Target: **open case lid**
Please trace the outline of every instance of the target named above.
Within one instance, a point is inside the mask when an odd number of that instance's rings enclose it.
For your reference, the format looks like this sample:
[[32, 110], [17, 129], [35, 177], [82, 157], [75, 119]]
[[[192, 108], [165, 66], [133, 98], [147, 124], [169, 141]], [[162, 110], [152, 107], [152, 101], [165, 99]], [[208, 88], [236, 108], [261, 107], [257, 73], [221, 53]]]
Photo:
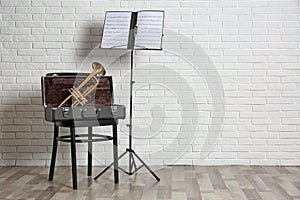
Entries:
[[[42, 93], [43, 107], [58, 107], [63, 100], [70, 95], [69, 91], [72, 87], [76, 87], [84, 80], [85, 80], [89, 73], [49, 73], [41, 77]], [[98, 106], [102, 106], [109, 105], [113, 104], [113, 85], [111, 76], [104, 76], [100, 78], [100, 81], [95, 90], [86, 97], [87, 101], [86, 105], [98, 107]], [[62, 107], [71, 107], [72, 102], [74, 102], [74, 98], [70, 98]], [[93, 81], [89, 81], [84, 87], [79, 90], [82, 94], [88, 86], [93, 85]]]

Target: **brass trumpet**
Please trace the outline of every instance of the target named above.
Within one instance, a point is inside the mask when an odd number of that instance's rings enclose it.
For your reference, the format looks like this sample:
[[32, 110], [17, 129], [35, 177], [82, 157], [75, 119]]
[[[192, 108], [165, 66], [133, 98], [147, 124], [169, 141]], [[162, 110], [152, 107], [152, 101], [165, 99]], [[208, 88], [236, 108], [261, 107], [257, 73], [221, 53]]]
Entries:
[[[93, 62], [92, 66], [93, 68], [93, 70], [88, 76], [85, 80], [83, 80], [77, 88], [75, 86], [68, 91], [71, 93], [71, 94], [62, 101], [58, 107], [60, 107], [64, 105], [70, 98], [74, 97], [76, 100], [72, 103], [71, 107], [75, 107], [80, 104], [82, 106], [86, 104], [87, 102], [86, 96], [87, 96], [94, 90], [95, 90], [100, 81], [99, 76], [104, 76], [106, 72], [105, 68], [99, 63], [97, 62]], [[93, 85], [89, 86], [82, 94], [79, 90], [90, 81], [91, 80], [93, 81]]]

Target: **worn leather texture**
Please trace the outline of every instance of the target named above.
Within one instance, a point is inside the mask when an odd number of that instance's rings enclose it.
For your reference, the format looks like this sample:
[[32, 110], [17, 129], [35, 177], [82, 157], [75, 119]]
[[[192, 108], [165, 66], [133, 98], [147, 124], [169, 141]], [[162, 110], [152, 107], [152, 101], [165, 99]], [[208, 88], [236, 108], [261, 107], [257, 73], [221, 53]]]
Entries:
[[[42, 78], [43, 84], [43, 95], [44, 104], [48, 107], [58, 107], [63, 100], [70, 95], [69, 91], [72, 87], [76, 87], [87, 77], [83, 76], [46, 76]], [[112, 76], [105, 76], [101, 78], [100, 77], [100, 81], [95, 90], [85, 97], [88, 101], [85, 105], [94, 106], [105, 106], [113, 104], [113, 99]], [[70, 107], [75, 98], [72, 98], [65, 103], [62, 107]], [[94, 83], [90, 80], [84, 87], [80, 89], [80, 92], [83, 93], [87, 87]]]

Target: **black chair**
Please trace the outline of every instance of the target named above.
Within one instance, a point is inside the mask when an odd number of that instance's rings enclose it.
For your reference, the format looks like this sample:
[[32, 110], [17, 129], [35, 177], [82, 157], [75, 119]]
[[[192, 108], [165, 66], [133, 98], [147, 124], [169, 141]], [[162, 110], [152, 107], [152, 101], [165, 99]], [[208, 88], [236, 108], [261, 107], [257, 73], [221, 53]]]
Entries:
[[[72, 102], [71, 99], [67, 101], [64, 108], [57, 106], [70, 94], [69, 91], [73, 86], [77, 79], [81, 81], [90, 75], [86, 73], [49, 73], [41, 78], [42, 88], [42, 95], [46, 121], [54, 122], [54, 133], [52, 153], [49, 176], [49, 181], [53, 181], [56, 158], [58, 141], [65, 142], [69, 142], [71, 147], [72, 173], [73, 185], [73, 189], [77, 189], [77, 175], [76, 152], [76, 143], [88, 143], [88, 176], [92, 176], [92, 146], [93, 142], [98, 142], [110, 140], [113, 140], [114, 173], [114, 179], [115, 183], [119, 183], [118, 170], [118, 150], [117, 129], [118, 119], [125, 119], [125, 106], [123, 111], [124, 115], [118, 116], [113, 113], [113, 96], [112, 77], [110, 76], [102, 77], [99, 83], [94, 91], [94, 95], [86, 96], [89, 104], [94, 104], [94, 107], [88, 107], [93, 108], [91, 113], [87, 107], [83, 107], [78, 109], [73, 109], [71, 106]], [[93, 134], [93, 126], [112, 126], [112, 136], [96, 134]], [[78, 127], [88, 127], [88, 134], [76, 134], [74, 130]], [[70, 128], [70, 134], [68, 135], [59, 136], [59, 131], [60, 127]], [[106, 107], [102, 105], [108, 105]]]
[[[99, 120], [97, 121], [63, 121], [54, 123], [54, 133], [52, 153], [50, 168], [49, 175], [49, 181], [53, 181], [56, 158], [58, 141], [65, 142], [69, 142], [71, 147], [72, 174], [73, 185], [73, 189], [77, 189], [77, 173], [76, 150], [76, 143], [80, 143], [87, 142], [88, 144], [88, 169], [87, 175], [90, 176], [92, 175], [92, 146], [93, 142], [97, 142], [104, 141], [113, 140], [113, 146], [114, 168], [114, 181], [116, 185], [119, 181], [118, 170], [118, 151], [117, 128], [118, 120]], [[107, 126], [111, 124], [112, 128], [113, 136], [103, 135], [97, 134], [93, 134], [93, 126]], [[59, 127], [65, 127], [70, 128], [70, 135], [59, 136]], [[88, 134], [75, 134], [75, 127], [88, 127]]]

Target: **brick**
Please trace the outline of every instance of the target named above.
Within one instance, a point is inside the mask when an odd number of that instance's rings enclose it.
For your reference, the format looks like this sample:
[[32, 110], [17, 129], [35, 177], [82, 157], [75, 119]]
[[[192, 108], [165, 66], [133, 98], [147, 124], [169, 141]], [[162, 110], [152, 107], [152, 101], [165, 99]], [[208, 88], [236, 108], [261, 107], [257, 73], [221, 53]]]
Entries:
[[61, 6], [61, 2], [59, 1], [43, 0], [39, 1], [32, 1], [31, 4], [33, 7], [59, 7]]
[[293, 152], [268, 152], [267, 155], [268, 160], [269, 158], [272, 159], [284, 159], [282, 160], [290, 159], [294, 159], [296, 155], [295, 154], [297, 153]]
[[36, 146], [41, 146], [42, 145], [43, 146], [48, 145], [48, 146], [52, 145], [52, 139], [32, 139], [31, 141], [31, 145]]
[[34, 56], [38, 55], [41, 56], [46, 54], [46, 50], [42, 49], [18, 49], [18, 55], [26, 55], [24, 56], [29, 55]]
[[267, 103], [270, 104], [290, 104], [294, 103], [293, 99], [287, 98], [267, 98]]
[[273, 131], [288, 132], [292, 132], [296, 130], [296, 127], [291, 125], [268, 125], [268, 131]]
[[222, 152], [248, 152], [250, 150], [250, 146], [234, 146], [230, 145], [230, 146], [225, 145], [223, 146], [222, 147]]
[[[220, 22], [195, 22], [194, 25], [195, 28], [203, 29], [208, 28], [206, 29], [214, 28], [214, 29], [218, 28], [222, 28], [222, 23]], [[188, 26], [188, 23], [187, 24]]]
[[1, 35], [0, 41], [3, 42], [12, 42], [12, 37], [9, 35], [3, 35], [2, 37]]
[[4, 29], [1, 29], [1, 34], [14, 35], [29, 35], [31, 30], [30, 28], [21, 28], [23, 29], [15, 28], [10, 28], [12, 27], [8, 28], [8, 27]]
[[26, 14], [41, 14], [45, 13], [45, 8], [43, 7], [16, 7], [15, 10], [16, 8], [16, 13], [19, 14], [19, 13]]
[[251, 13], [252, 15], [251, 11], [251, 8], [223, 8], [223, 14], [226, 15], [249, 15]]
[[253, 1], [238, 1], [238, 6], [240, 7], [244, 7], [248, 8], [246, 7], [252, 7], [250, 8], [255, 7], [268, 7], [268, 2], [266, 1], [260, 1], [257, 0]]
[[46, 7], [45, 12], [47, 14], [62, 14], [67, 13], [65, 14], [70, 13], [75, 13], [75, 8], [65, 7]]
[[1, 102], [4, 106], [5, 104], [7, 105], [16, 104], [14, 105], [19, 104], [24, 104], [22, 105], [26, 104], [30, 104], [31, 100], [32, 99], [18, 98], [2, 98]]
[[265, 118], [269, 115], [266, 115], [269, 113], [265, 112], [241, 112], [240, 115], [241, 118]]
[[14, 13], [15, 9], [14, 7], [1, 7], [0, 9], [0, 13], [5, 14], [9, 14]]
[[[86, 13], [92, 14], [96, 14], [103, 13], [103, 16], [106, 10], [104, 6], [103, 5], [104, 2], [102, 2], [92, 1], [91, 3], [92, 5], [90, 6], [95, 8], [95, 5], [92, 4], [102, 4], [98, 6], [97, 9], [92, 9], [89, 7], [78, 7], [75, 9], [75, 13], [78, 14], [88, 14]], [[110, 7], [112, 6], [110, 5], [109, 5]], [[110, 1], [109, 4], [111, 3]], [[117, 3], [119, 2], [114, 2]], [[103, 18], [104, 20], [104, 17]]]
[[254, 97], [278, 97], [280, 96], [280, 92], [276, 91], [254, 91], [253, 94]]
[[280, 8], [276, 7], [266, 7], [268, 8], [263, 7], [261, 8], [253, 8], [252, 11], [253, 13], [258, 14], [275, 14], [280, 13]]
[[282, 108], [278, 105], [253, 105], [252, 110], [255, 111], [278, 111], [278, 113], [281, 109]]
[[270, 1], [269, 4], [270, 7], [295, 7], [299, 6], [299, 2], [295, 1], [297, 2], [293, 1]]
[[[52, 56], [58, 56], [60, 55], [65, 56], [69, 55], [68, 56], [76, 55], [76, 50], [61, 49], [57, 50], [59, 49], [47, 49], [47, 55]], [[85, 53], [84, 55], [86, 55]]]
[[45, 64], [39, 63], [16, 63], [16, 67], [17, 71], [19, 69], [21, 70], [25, 68], [28, 69], [32, 70], [36, 70], [45, 69], [46, 68]]
[[37, 63], [56, 63], [60, 62], [60, 57], [56, 56], [47, 56], [43, 57], [39, 56], [33, 56], [32, 58], [32, 62]]
[[28, 0], [2, 0], [1, 2], [1, 6], [8, 7], [22, 7], [20, 6], [29, 7], [30, 5], [30, 1]]
[[45, 27], [48, 28], [75, 28], [75, 22], [69, 21], [70, 22], [64, 21], [59, 21], [51, 22], [53, 21], [49, 21], [45, 22]]
[[34, 14], [33, 16], [33, 20], [36, 21], [58, 21], [62, 20], [62, 15], [52, 15], [38, 14]]
[[62, 1], [61, 4], [62, 2], [62, 7], [88, 7], [90, 6], [90, 2], [88, 1]]
[[150, 1], [137, 1], [133, 2], [127, 1], [121, 1], [120, 7], [123, 8], [139, 7], [146, 8], [150, 8]]
[[2, 29], [3, 28], [10, 27], [11, 28], [15, 28], [15, 25], [16, 23], [12, 21], [0, 21], [0, 28]]
[[237, 158], [237, 153], [235, 152], [211, 152], [213, 153], [209, 153], [209, 158], [212, 159], [233, 159]]
[[[34, 160], [38, 159], [41, 160], [47, 159], [51, 158], [51, 153], [33, 153], [33, 155], [32, 155]], [[59, 152], [57, 155], [58, 159], [59, 158], [61, 157]]]
[[63, 45], [59, 42], [35, 42], [31, 45], [33, 45], [33, 48], [38, 49], [60, 49], [62, 46]]
[[12, 15], [2, 15], [2, 20], [5, 21], [31, 21], [32, 19], [32, 15], [30, 14], [16, 14]]
[[19, 166], [46, 166], [46, 161], [44, 160], [16, 160], [16, 164], [14, 165]]
[[254, 152], [240, 152], [242, 153], [238, 153], [237, 158], [244, 159], [264, 159], [266, 158], [266, 154], [263, 152], [256, 152], [258, 153]]
[[2, 61], [5, 62], [18, 62], [16, 63], [30, 62], [31, 58], [28, 56], [2, 56]]
[[19, 28], [43, 28], [45, 27], [45, 23], [41, 21], [16, 21], [16, 27]]
[[2, 84], [6, 84], [15, 83], [16, 82], [16, 78], [14, 77], [3, 77], [0, 79], [0, 83]]
[[285, 7], [281, 8], [282, 13], [291, 14], [298, 13], [299, 9], [298, 11], [298, 7], [290, 7], [286, 8]]
[[241, 55], [245, 56], [248, 55], [249, 57], [252, 53], [251, 50], [247, 50], [235, 49], [224, 49], [224, 55], [236, 55], [243, 56]]
[[255, 119], [255, 118], [251, 120], [251, 123], [255, 125], [258, 124], [262, 125], [260, 124], [262, 124], [266, 125], [271, 124], [275, 125], [280, 123], [280, 120], [278, 119]]
[[287, 152], [299, 152], [300, 148], [299, 146], [294, 145], [282, 146], [282, 145], [278, 148], [280, 148], [280, 151]]
[[72, 36], [64, 35], [46, 35], [43, 37], [45, 42], [51, 42], [66, 41], [72, 41], [73, 39], [73, 37]]
[[18, 146], [17, 150], [18, 152], [29, 153], [42, 152], [46, 152], [46, 146]]
[[299, 111], [300, 109], [297, 104], [292, 104], [290, 105], [282, 105], [282, 110], [285, 111]]
[[3, 42], [3, 47], [9, 49], [31, 49], [32, 47], [32, 42], [17, 42], [19, 43], [13, 42]]
[[[73, 43], [67, 42], [63, 42], [62, 45], [63, 48], [68, 49], [91, 49], [92, 47], [91, 43], [77, 42], [71, 42]], [[59, 44], [61, 44], [60, 42]]]
[[251, 21], [247, 22], [243, 21], [239, 22], [241, 21], [234, 22], [230, 21], [230, 22], [223, 21], [223, 26], [225, 29], [234, 28], [242, 29], [246, 29], [252, 26], [252, 22]]
[[6, 146], [7, 144], [7, 146], [11, 146], [26, 145], [30, 145], [30, 139], [11, 139], [7, 140], [8, 139], [4, 140], [3, 139], [2, 144]]
[[279, 165], [290, 166], [294, 166], [299, 165], [300, 162], [297, 160], [292, 159], [290, 160], [280, 160], [280, 164], [276, 164]]
[[297, 63], [297, 57], [295, 56], [269, 56], [268, 58], [268, 62], [273, 63]]
[[28, 160], [32, 159], [32, 154], [30, 153], [3, 153], [3, 159], [8, 160], [12, 160], [16, 159], [21, 160]]
[[34, 35], [55, 35], [60, 34], [61, 30], [58, 28], [32, 28], [31, 33]]
[[17, 105], [16, 108], [17, 111], [36, 111], [41, 110], [41, 107], [37, 105], [27, 105], [25, 106]]

